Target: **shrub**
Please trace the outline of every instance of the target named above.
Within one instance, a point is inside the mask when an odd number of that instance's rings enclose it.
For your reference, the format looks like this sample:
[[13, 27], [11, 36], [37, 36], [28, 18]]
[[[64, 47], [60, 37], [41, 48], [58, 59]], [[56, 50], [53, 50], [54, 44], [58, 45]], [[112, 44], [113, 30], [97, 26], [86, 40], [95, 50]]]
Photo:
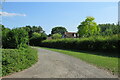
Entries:
[[44, 33], [39, 33], [35, 32], [31, 35], [33, 36], [30, 38], [30, 45], [35, 46], [39, 46], [41, 42], [42, 41], [46, 39], [47, 37], [48, 36]]
[[62, 37], [62, 35], [57, 33], [52, 35], [52, 39], [61, 39]]
[[6, 28], [2, 30], [2, 44], [3, 42], [2, 47], [5, 48], [10, 48], [11, 49], [18, 48], [22, 45], [25, 45], [28, 41], [28, 35], [27, 31], [23, 30], [25, 29], [19, 28], [13, 29], [11, 30]]
[[72, 38], [61, 39], [53, 40], [46, 40], [42, 42], [41, 46], [43, 47], [58, 48], [63, 49], [67, 49], [82, 50], [92, 50], [107, 51], [117, 51], [118, 49], [118, 42], [120, 39], [119, 40], [118, 35], [116, 35], [112, 36], [104, 37], [100, 36], [96, 37], [95, 35], [95, 37], [83, 38], [76, 38], [78, 39]]
[[7, 48], [9, 43], [8, 39], [9, 40], [8, 38], [10, 37], [8, 37], [9, 35], [10, 29], [6, 28], [3, 27], [2, 30], [2, 46], [3, 48]]
[[37, 52], [36, 50], [29, 47], [27, 48], [25, 50], [25, 48], [21, 50], [19, 49], [3, 49], [2, 52], [2, 76], [3, 76], [7, 75], [11, 73], [20, 71], [29, 67], [36, 62], [37, 62], [38, 59]]
[[[21, 47], [21, 45], [26, 45], [29, 39], [28, 38], [28, 32], [25, 30], [21, 28], [15, 28], [17, 29], [13, 29], [12, 31], [14, 34], [13, 38], [15, 39], [16, 47], [17, 48]], [[12, 43], [14, 44], [13, 41]]]

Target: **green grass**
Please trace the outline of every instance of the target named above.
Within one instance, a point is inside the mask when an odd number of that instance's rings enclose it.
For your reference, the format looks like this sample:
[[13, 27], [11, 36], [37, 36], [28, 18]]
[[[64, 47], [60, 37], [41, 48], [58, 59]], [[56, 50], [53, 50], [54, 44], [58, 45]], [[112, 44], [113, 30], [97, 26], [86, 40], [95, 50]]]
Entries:
[[103, 56], [97, 55], [94, 53], [95, 54], [90, 54], [90, 52], [79, 52], [67, 50], [56, 49], [50, 48], [43, 48], [46, 49], [58, 52], [69, 55], [73, 56], [87, 62], [88, 63], [92, 64], [100, 68], [105, 69], [113, 73], [114, 74], [118, 74], [118, 58], [117, 57], [113, 57]]

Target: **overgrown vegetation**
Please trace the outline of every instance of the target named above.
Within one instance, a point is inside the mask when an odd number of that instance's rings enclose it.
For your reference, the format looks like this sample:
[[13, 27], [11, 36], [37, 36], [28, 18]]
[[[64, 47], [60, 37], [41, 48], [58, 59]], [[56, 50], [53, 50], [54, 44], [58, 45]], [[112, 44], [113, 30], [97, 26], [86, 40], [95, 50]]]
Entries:
[[44, 40], [48, 37], [47, 36], [40, 26], [36, 27], [38, 26], [32, 26], [34, 27], [29, 26], [18, 28], [11, 29], [3, 27], [5, 26], [3, 24], [2, 26], [2, 48], [6, 48], [7, 49], [8, 48], [13, 49], [18, 48], [22, 46], [23, 48], [23, 46], [28, 44], [36, 46], [38, 46], [39, 43], [40, 45], [40, 41]]
[[9, 48], [13, 49], [18, 48], [24, 45], [28, 42], [28, 34], [24, 29], [20, 28], [13, 29], [11, 30], [7, 28], [3, 27], [2, 28], [2, 48]]
[[26, 47], [28, 48], [16, 49], [3, 49], [2, 52], [2, 76], [4, 76], [12, 73], [17, 72], [30, 67], [32, 64], [36, 63], [38, 59], [37, 50], [33, 49], [34, 48]]
[[3, 76], [16, 72], [20, 71], [29, 67], [33, 65], [32, 64], [36, 63], [38, 59], [37, 50], [29, 47], [28, 45], [30, 44], [33, 45], [37, 45], [41, 43], [39, 42], [43, 40], [47, 37], [45, 33], [40, 26], [38, 27], [35, 26], [31, 27], [29, 26], [17, 28], [12, 29], [6, 28], [5, 29], [4, 25], [0, 25], [0, 26], [2, 30], [2, 44], [3, 42], [2, 46], [3, 50], [2, 48], [2, 76]]

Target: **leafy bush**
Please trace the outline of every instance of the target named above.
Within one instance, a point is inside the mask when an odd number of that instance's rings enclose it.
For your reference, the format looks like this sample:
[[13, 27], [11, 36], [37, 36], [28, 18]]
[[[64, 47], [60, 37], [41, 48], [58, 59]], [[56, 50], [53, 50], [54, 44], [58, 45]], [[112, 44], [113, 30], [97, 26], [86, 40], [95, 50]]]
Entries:
[[41, 42], [42, 41], [46, 39], [47, 37], [47, 35], [43, 33], [39, 33], [35, 32], [31, 35], [33, 36], [30, 38], [30, 45], [35, 46], [39, 46], [39, 45]]
[[61, 39], [62, 37], [62, 35], [57, 33], [52, 35], [52, 39]]
[[2, 30], [2, 46], [3, 48], [7, 48], [9, 43], [9, 38], [8, 38], [10, 30], [11, 29], [6, 28], [5, 29], [3, 25]]
[[13, 29], [11, 30], [7, 28], [3, 28], [5, 29], [2, 29], [2, 44], [3, 42], [2, 47], [5, 48], [12, 48], [10, 49], [18, 48], [22, 45], [25, 45], [28, 41], [28, 35], [27, 31], [23, 30], [25, 29], [19, 28]]
[[41, 46], [46, 47], [54, 48], [67, 49], [82, 50], [93, 50], [108, 51], [117, 51], [118, 49], [118, 40], [120, 40], [120, 37], [119, 39], [118, 35], [113, 35], [115, 36], [104, 37], [100, 36], [96, 37], [95, 35], [95, 37], [83, 38], [76, 38], [78, 39], [72, 38], [61, 39], [53, 40], [46, 40], [42, 42]]
[[21, 50], [19, 49], [3, 49], [2, 52], [2, 76], [3, 76], [7, 75], [11, 73], [20, 71], [29, 67], [36, 62], [37, 62], [38, 58], [37, 54], [37, 50], [33, 49], [29, 47], [27, 48], [25, 50], [25, 48]]
[[[15, 39], [16, 47], [18, 48], [22, 46], [20, 45], [26, 45], [28, 41], [28, 32], [21, 28], [17, 28], [12, 30], [14, 34], [13, 38]], [[13, 41], [12, 43], [14, 44]]]

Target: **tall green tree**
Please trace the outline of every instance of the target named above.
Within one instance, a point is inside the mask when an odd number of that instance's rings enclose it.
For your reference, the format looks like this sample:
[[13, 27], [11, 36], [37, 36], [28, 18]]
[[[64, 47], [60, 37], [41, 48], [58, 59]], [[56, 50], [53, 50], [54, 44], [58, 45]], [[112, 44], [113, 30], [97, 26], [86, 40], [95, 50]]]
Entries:
[[76, 28], [78, 28], [78, 32], [80, 37], [87, 37], [99, 34], [100, 30], [99, 26], [98, 28], [96, 21], [95, 23], [94, 20], [96, 18], [92, 17], [88, 17], [84, 20], [86, 21], [81, 22], [81, 24]]
[[[40, 45], [38, 43], [39, 41], [40, 44], [41, 40], [45, 40], [47, 36], [45, 32], [42, 28], [41, 26], [25, 26], [27, 27], [22, 27], [23, 29], [27, 31], [29, 36], [29, 40], [28, 44], [33, 45]], [[42, 36], [39, 36], [39, 39], [37, 35], [40, 35]], [[37, 40], [38, 42], [36, 42]]]
[[52, 28], [51, 34], [56, 34], [57, 33], [63, 35], [66, 31], [67, 33], [67, 29], [64, 27], [56, 27]]
[[45, 33], [45, 32], [42, 28], [41, 26], [29, 26], [29, 25], [21, 28], [25, 29], [28, 33], [30, 39], [31, 38], [33, 33], [35, 32], [40, 33]]

